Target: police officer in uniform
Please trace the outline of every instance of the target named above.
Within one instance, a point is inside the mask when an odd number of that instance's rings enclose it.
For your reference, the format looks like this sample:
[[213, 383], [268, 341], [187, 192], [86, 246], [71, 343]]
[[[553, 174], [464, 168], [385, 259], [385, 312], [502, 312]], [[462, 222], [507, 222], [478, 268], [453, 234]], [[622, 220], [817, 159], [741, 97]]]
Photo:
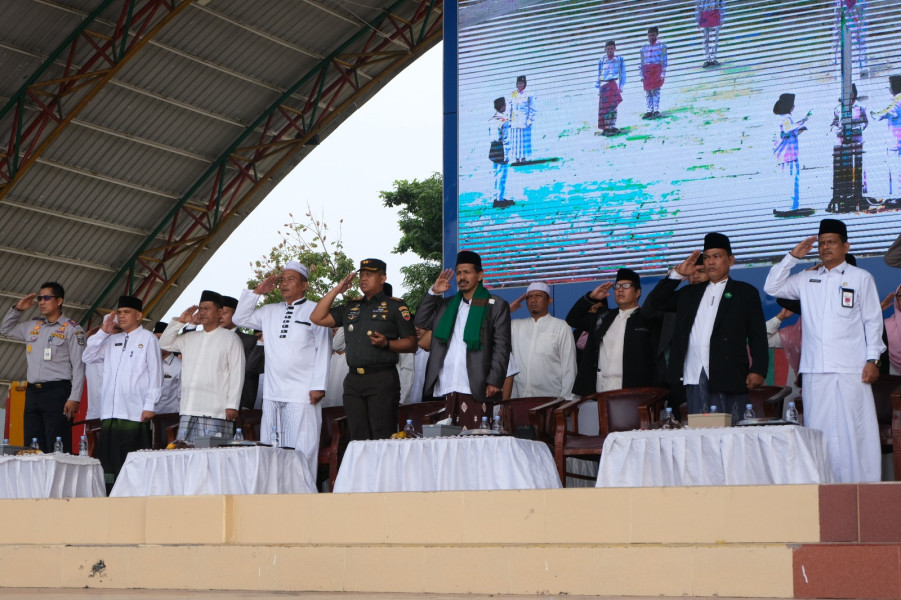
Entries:
[[359, 275], [359, 288], [365, 297], [332, 307], [337, 296], [350, 288], [357, 274], [352, 272], [322, 298], [311, 314], [311, 320], [316, 324], [328, 327], [342, 326], [344, 330], [346, 345], [346, 359], [350, 370], [344, 381], [343, 403], [345, 408], [351, 440], [389, 438], [397, 429], [397, 409], [400, 398], [400, 383], [397, 369], [398, 353], [416, 352], [415, 332], [409, 310], [402, 299], [387, 296], [383, 290], [386, 279], [386, 263], [377, 259], [361, 260]]
[[[82, 356], [85, 345], [85, 335], [81, 325], [61, 314], [65, 291], [59, 283], [47, 282], [41, 285], [39, 293], [26, 296], [7, 312], [0, 326], [0, 334], [26, 342], [27, 379], [24, 416], [24, 433], [26, 445], [36, 437], [42, 451], [47, 453], [52, 451], [56, 437], [61, 437], [65, 452], [72, 453], [71, 423], [78, 410], [83, 389], [84, 371]], [[32, 307], [36, 302], [42, 315], [24, 323], [19, 323], [22, 313]]]

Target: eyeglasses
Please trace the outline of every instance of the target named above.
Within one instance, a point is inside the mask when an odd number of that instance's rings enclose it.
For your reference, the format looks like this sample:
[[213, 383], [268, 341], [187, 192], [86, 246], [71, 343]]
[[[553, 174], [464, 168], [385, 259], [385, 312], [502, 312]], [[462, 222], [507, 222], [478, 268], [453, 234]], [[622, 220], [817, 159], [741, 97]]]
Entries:
[[615, 290], [624, 289], [630, 289], [635, 285], [632, 283], [627, 282], [625, 283], [617, 283], [613, 286]]
[[51, 295], [37, 295], [36, 298], [39, 301], [49, 301], [53, 299], [57, 298], [57, 296]]

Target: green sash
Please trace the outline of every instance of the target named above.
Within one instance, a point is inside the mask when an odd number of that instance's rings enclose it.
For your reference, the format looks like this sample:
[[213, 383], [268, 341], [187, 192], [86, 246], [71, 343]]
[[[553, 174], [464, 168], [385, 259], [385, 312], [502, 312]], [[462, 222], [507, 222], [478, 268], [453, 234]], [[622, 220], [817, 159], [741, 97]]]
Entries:
[[[480, 282], [470, 302], [470, 308], [463, 334], [463, 339], [469, 351], [476, 351], [481, 349], [482, 332], [488, 313], [490, 294]], [[459, 292], [449, 300], [447, 308], [433, 333], [433, 337], [445, 343], [449, 341], [460, 305], [463, 298], [462, 292]]]

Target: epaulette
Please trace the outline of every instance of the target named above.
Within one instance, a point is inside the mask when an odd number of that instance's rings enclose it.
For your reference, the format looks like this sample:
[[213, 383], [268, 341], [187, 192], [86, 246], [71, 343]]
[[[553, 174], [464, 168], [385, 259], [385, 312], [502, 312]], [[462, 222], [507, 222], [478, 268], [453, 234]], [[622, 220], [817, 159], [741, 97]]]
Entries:
[[76, 321], [72, 319], [68, 319], [67, 322], [68, 325], [77, 326], [80, 324]]
[[392, 296], [392, 297], [389, 298], [402, 304], [405, 304], [405, 300], [401, 298]]

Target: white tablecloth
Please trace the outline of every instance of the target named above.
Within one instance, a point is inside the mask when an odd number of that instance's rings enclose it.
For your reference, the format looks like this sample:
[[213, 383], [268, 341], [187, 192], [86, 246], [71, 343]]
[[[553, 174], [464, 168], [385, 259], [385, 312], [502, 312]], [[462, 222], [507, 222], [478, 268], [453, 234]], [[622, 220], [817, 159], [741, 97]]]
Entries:
[[380, 492], [484, 490], [560, 488], [560, 483], [553, 458], [546, 444], [507, 436], [470, 436], [466, 437], [427, 438], [399, 440], [354, 441], [350, 443], [342, 461], [335, 486], [334, 492]]
[[827, 454], [825, 440], [820, 431], [798, 426], [786, 425], [701, 429], [659, 430], [620, 432], [610, 434], [604, 443], [596, 487], [632, 487], [716, 485], [817, 484], [834, 482]]
[[64, 454], [38, 454], [18, 456], [0, 456], [0, 498], [61, 498], [84, 497], [105, 497], [106, 493], [102, 468], [98, 460], [88, 457], [75, 456]]
[[129, 454], [111, 493], [110, 497], [142, 496], [221, 495], [308, 493], [317, 493], [315, 482], [311, 481], [301, 454], [293, 450], [259, 446], [255, 447], [141, 451]]

